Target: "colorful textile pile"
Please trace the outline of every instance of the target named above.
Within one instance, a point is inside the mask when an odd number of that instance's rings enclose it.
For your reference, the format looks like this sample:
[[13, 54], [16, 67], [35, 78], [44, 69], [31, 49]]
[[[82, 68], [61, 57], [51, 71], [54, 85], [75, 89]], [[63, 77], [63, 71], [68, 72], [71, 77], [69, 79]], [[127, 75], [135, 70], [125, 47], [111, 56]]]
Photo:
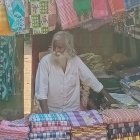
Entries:
[[0, 122], [0, 140], [26, 140], [28, 139], [28, 135], [30, 130], [29, 127], [29, 123], [28, 118], [23, 118], [23, 119], [12, 121], [8, 121], [4, 120]]
[[54, 140], [56, 139], [57, 140], [70, 140], [70, 133], [71, 127], [69, 121], [69, 119], [66, 113], [54, 113], [50, 114], [35, 114], [31, 115], [30, 119], [31, 125], [31, 132], [29, 136], [30, 138], [30, 140], [52, 140], [50, 139]]
[[123, 139], [129, 140], [129, 137], [131, 137], [131, 140], [136, 140], [136, 136], [138, 138], [140, 135], [140, 110], [138, 109], [128, 109], [122, 108], [124, 109], [111, 109], [105, 110], [102, 112], [103, 116], [103, 119], [104, 123], [108, 124], [108, 135], [110, 139], [120, 140]]
[[94, 110], [90, 110], [88, 111], [79, 111], [67, 112], [68, 117], [69, 115], [71, 126], [72, 126], [71, 137], [72, 140], [97, 140], [97, 139], [101, 140], [105, 140], [107, 139], [107, 135], [106, 126], [103, 125], [103, 121], [101, 116], [98, 111]]

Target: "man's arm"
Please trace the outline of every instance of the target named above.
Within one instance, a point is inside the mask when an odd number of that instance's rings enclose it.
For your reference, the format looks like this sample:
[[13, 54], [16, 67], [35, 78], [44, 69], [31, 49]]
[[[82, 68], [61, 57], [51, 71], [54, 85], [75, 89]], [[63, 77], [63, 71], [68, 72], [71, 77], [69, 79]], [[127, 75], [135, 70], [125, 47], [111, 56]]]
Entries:
[[103, 86], [98, 80], [95, 76], [90, 70], [82, 61], [79, 57], [78, 59], [78, 63], [79, 69], [80, 78], [83, 83], [91, 88], [96, 92], [103, 95], [107, 100], [109, 104], [115, 103], [115, 101], [110, 95], [103, 87]]
[[47, 99], [43, 99], [45, 100], [39, 100], [40, 105], [42, 112], [43, 113], [44, 113], [48, 114], [49, 112], [48, 106], [47, 103]]
[[48, 66], [47, 62], [43, 59], [44, 60], [41, 60], [38, 66], [38, 69], [36, 74], [35, 89], [35, 95], [40, 104], [40, 106], [43, 114], [44, 113], [49, 113], [49, 111], [47, 102], [48, 96], [47, 98], [48, 92], [48, 81], [49, 83], [48, 76]]

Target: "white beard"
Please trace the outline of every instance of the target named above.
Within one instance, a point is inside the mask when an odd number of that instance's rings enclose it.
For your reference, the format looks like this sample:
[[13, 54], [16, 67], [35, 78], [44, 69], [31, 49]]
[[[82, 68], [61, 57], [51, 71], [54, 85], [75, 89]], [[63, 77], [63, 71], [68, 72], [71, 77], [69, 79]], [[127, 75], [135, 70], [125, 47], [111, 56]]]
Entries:
[[52, 55], [52, 62], [56, 65], [62, 68], [63, 70], [64, 71], [65, 71], [67, 64], [68, 59], [70, 59], [70, 57], [68, 53], [66, 52], [62, 53], [64, 54], [60, 53], [55, 53], [55, 51]]

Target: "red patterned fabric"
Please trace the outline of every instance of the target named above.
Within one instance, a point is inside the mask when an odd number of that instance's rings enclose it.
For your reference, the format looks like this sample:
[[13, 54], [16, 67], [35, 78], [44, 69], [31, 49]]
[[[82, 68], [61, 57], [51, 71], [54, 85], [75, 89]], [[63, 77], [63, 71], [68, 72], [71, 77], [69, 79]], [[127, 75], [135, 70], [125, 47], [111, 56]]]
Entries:
[[59, 15], [62, 28], [63, 29], [69, 29], [79, 26], [79, 23], [77, 15], [75, 11], [74, 12], [73, 4], [73, 0], [63, 0], [59, 1], [61, 0], [56, 0], [57, 7], [58, 9], [58, 13]]
[[140, 110], [138, 109], [109, 109], [105, 110], [102, 112], [103, 116], [103, 122], [107, 124], [122, 123], [127, 122], [131, 122], [140, 121]]

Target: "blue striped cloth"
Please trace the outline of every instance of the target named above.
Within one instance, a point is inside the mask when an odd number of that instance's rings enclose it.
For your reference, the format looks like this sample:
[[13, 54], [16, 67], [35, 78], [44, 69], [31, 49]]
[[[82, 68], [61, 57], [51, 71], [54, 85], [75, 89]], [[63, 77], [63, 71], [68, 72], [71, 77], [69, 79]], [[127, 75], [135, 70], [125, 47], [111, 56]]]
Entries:
[[69, 118], [67, 114], [65, 113], [52, 113], [50, 114], [32, 114], [29, 119], [31, 123], [32, 122], [37, 122], [52, 121], [69, 121]]
[[140, 6], [140, 0], [125, 0], [124, 3], [125, 1], [125, 6], [127, 10], [129, 10], [136, 7]]
[[70, 132], [60, 131], [49, 131], [51, 132], [46, 132], [40, 133], [42, 132], [34, 133], [30, 133], [29, 137], [32, 139], [33, 139], [42, 138], [40, 139], [47, 138], [67, 138], [65, 137], [70, 136]]

